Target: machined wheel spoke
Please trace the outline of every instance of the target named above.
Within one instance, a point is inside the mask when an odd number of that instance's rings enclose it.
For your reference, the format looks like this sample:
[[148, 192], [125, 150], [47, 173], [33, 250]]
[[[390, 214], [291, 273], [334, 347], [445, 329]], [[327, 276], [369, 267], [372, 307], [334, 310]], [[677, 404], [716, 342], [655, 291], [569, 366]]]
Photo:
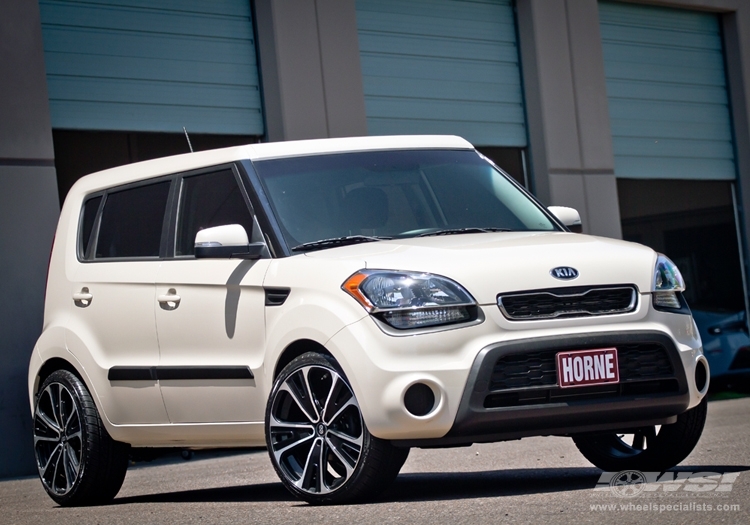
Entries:
[[65, 406], [68, 399], [64, 399], [69, 397], [67, 390], [63, 390], [62, 386], [58, 384], [58, 402], [56, 406], [56, 420], [58, 420], [61, 428], [66, 429], [69, 417], [65, 414]]
[[70, 428], [71, 423], [75, 423], [73, 420], [74, 416], [78, 421], [77, 414], [78, 416], [77, 411], [74, 404], [69, 415], [66, 420], [64, 429], [65, 427], [66, 433]]
[[281, 461], [282, 456], [287, 452], [292, 449], [305, 443], [315, 439], [315, 436], [312, 432], [310, 435], [306, 436], [296, 439], [290, 444], [285, 444], [282, 448], [278, 449], [274, 449], [273, 452], [277, 460], [277, 461]]
[[321, 440], [316, 439], [307, 456], [303, 472], [299, 479], [295, 484], [300, 488], [309, 492], [320, 492], [319, 487], [320, 479], [316, 481], [315, 486], [312, 486], [314, 478], [319, 471], [316, 459], [319, 464], [320, 450], [322, 446]]
[[62, 429], [63, 425], [59, 418], [60, 391], [61, 387], [59, 384], [53, 383], [48, 387], [46, 391], [49, 395], [51, 406], [52, 416], [54, 419], [56, 428]]
[[62, 444], [58, 443], [49, 456], [44, 466], [41, 467], [41, 470], [43, 477], [47, 477], [48, 472], [50, 468], [53, 464], [56, 466], [58, 462], [57, 456], [62, 453]]
[[67, 435], [68, 441], [75, 439], [82, 440], [82, 432], [80, 431], [78, 431]]
[[343, 412], [345, 410], [350, 406], [355, 406], [359, 409], [357, 402], [353, 395], [349, 400], [340, 407], [336, 412], [325, 424], [332, 424]]
[[72, 485], [70, 478], [68, 452], [68, 447], [63, 445], [63, 449], [59, 463], [61, 463], [62, 469], [62, 473], [65, 480], [65, 491], [68, 491]]
[[313, 432], [314, 426], [312, 423], [308, 423], [288, 422], [280, 420], [273, 415], [275, 414], [270, 414], [270, 427], [273, 429], [279, 428], [282, 429], [307, 429]]
[[355, 438], [346, 434], [329, 429], [326, 439], [332, 450], [346, 468], [348, 478], [352, 469], [356, 466], [362, 451], [363, 436]]
[[50, 442], [55, 443], [59, 442], [59, 438], [54, 438], [42, 436], [35, 435], [34, 438], [34, 442], [35, 446], [38, 442]]
[[644, 434], [640, 432], [636, 432], [633, 436], [632, 448], [639, 450], [644, 450], [645, 438]]
[[353, 473], [353, 469], [356, 464], [356, 459], [352, 465], [351, 459], [347, 457], [339, 451], [338, 447], [331, 442], [329, 438], [326, 438], [326, 442], [327, 442], [330, 449], [336, 456], [346, 469], [346, 476], [347, 480], [351, 475]]
[[53, 475], [51, 479], [51, 487], [54, 491], [59, 492], [57, 489], [58, 472], [61, 464], [63, 461], [64, 449], [61, 444], [59, 447], [59, 451], [56, 457], [54, 467]]
[[63, 450], [63, 465], [66, 484], [66, 491], [69, 491], [72, 487], [78, 473], [78, 468], [79, 464], [77, 460], [75, 452], [70, 445], [66, 444]]
[[330, 422], [330, 419], [326, 417], [331, 407], [332, 400], [335, 400], [338, 393], [342, 388], [345, 388], [345, 386], [341, 380], [338, 375], [332, 374], [333, 380], [322, 410], [321, 413], [322, 413], [321, 417], [323, 422], [327, 424]]
[[340, 439], [347, 442], [352, 445], [361, 448], [363, 441], [363, 436], [355, 437], [331, 429], [327, 432], [331, 435], [335, 436]]
[[328, 488], [325, 482], [325, 472], [327, 463], [325, 457], [325, 450], [326, 448], [324, 440], [320, 440], [318, 448], [317, 475], [317, 481], [318, 491], [321, 493], [325, 492], [329, 492]]
[[309, 382], [309, 374], [310, 368], [305, 368], [300, 371], [304, 379], [304, 383], [306, 388], [306, 394], [309, 396], [310, 404], [315, 412], [315, 419], [311, 421], [315, 422], [320, 421], [321, 417], [320, 411], [315, 402]]
[[[296, 404], [305, 416], [311, 423], [315, 423], [317, 421], [317, 417], [310, 414], [308, 410], [305, 407], [303, 402], [298, 398], [297, 393], [292, 390], [285, 382], [280, 388], [279, 391], [286, 391], [292, 398]], [[307, 394], [309, 397], [309, 389]]]
[[43, 412], [39, 410], [36, 415], [37, 419], [42, 423], [48, 428], [58, 434], [58, 435], [62, 433], [62, 427], [58, 426], [56, 422], [49, 418], [49, 416]]

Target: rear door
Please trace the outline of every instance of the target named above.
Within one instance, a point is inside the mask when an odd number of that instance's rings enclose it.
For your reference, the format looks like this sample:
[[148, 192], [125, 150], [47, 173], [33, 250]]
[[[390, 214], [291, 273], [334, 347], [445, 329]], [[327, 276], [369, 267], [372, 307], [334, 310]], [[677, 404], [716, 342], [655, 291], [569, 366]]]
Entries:
[[82, 360], [98, 394], [105, 415], [114, 424], [152, 424], [169, 422], [154, 371], [160, 360], [153, 306], [155, 298], [155, 281], [159, 265], [165, 218], [172, 179], [163, 179], [128, 186], [90, 197], [84, 204], [84, 215], [79, 235], [87, 238], [79, 241], [79, 263], [75, 272], [71, 329], [67, 344], [71, 352]]
[[270, 259], [252, 261], [236, 259], [196, 259], [194, 255], [195, 234], [201, 229], [230, 224], [239, 224], [244, 227], [251, 241], [261, 240], [260, 232], [235, 169], [229, 166], [186, 175], [179, 180], [180, 185], [175, 228], [170, 238], [170, 248], [174, 256], [163, 262], [157, 277], [155, 308], [160, 350], [159, 376], [163, 396], [171, 423], [263, 421], [265, 407], [258, 382], [264, 355], [264, 321], [265, 295], [262, 284]]

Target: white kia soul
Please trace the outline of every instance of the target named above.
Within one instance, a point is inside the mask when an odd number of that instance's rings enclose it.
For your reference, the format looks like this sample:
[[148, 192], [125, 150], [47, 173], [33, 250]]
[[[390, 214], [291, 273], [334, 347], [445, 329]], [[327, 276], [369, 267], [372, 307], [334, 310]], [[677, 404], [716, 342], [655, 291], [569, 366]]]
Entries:
[[402, 136], [319, 140], [261, 144], [175, 156], [108, 170], [82, 178], [70, 191], [62, 210], [50, 261], [43, 331], [30, 360], [29, 392], [34, 421], [34, 446], [41, 482], [51, 498], [62, 505], [91, 505], [113, 499], [124, 480], [129, 456], [149, 447], [209, 448], [265, 445], [280, 480], [296, 496], [311, 503], [340, 503], [371, 498], [395, 479], [411, 447], [448, 447], [545, 435], [571, 436], [585, 458], [603, 470], [666, 470], [683, 460], [697, 444], [704, 425], [709, 372], [697, 330], [683, 295], [684, 281], [671, 260], [642, 245], [572, 233], [581, 222], [575, 209], [544, 207], [462, 138], [443, 136]]

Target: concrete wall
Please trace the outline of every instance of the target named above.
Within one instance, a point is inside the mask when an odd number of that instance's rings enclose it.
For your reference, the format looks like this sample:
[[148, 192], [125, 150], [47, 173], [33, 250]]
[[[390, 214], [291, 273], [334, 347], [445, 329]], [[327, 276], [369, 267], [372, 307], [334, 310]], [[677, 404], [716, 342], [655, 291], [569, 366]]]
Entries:
[[254, 4], [257, 30], [257, 41], [264, 98], [267, 137], [269, 141], [366, 135], [367, 131], [354, 0], [256, 0]]
[[[32, 473], [31, 427], [26, 394], [26, 371], [29, 354], [42, 325], [43, 294], [49, 250], [59, 210], [38, 4], [32, 0], [1, 0], [0, 5], [0, 248], [0, 295], [5, 299], [0, 307], [0, 434], [0, 477]], [[585, 232], [613, 237], [621, 237], [620, 221], [600, 34], [597, 0], [516, 0], [534, 190], [544, 203], [573, 206], [581, 212]], [[367, 131], [354, 0], [253, 0], [268, 141], [364, 135]], [[722, 16], [740, 188], [741, 222], [746, 236], [750, 225], [750, 171], [750, 2], [746, 0], [623, 0], [642, 3], [719, 12]]]
[[[517, 12], [530, 148], [530, 161], [535, 193], [546, 204], [573, 206], [581, 213], [585, 232], [613, 237], [621, 237], [621, 232], [599, 22], [597, 0], [517, 0]], [[728, 81], [735, 138], [741, 225], [745, 248], [746, 274], [750, 283], [750, 257], [747, 251], [747, 234], [750, 228], [750, 184], [750, 3], [746, 0], [621, 0], [636, 3], [716, 12], [722, 16]]]
[[597, 0], [517, 0], [518, 25], [530, 146], [530, 156], [534, 192], [545, 204], [576, 207], [582, 217], [584, 233], [620, 238], [621, 232], [608, 108], [597, 4]]
[[59, 210], [39, 13], [38, 2], [24, 0], [3, 0], [0, 4], [0, 276], [0, 335], [0, 477], [36, 473], [33, 457], [31, 420], [28, 402], [26, 382], [29, 356], [42, 327], [43, 313], [43, 298], [49, 253]]
[[750, 2], [743, 2], [738, 10], [723, 16], [723, 26], [726, 54], [727, 74], [735, 141], [735, 154], [739, 178], [738, 186], [740, 190], [738, 196], [740, 211], [741, 231], [744, 241], [742, 245], [745, 277], [746, 283], [750, 281], [750, 253], [748, 243], [748, 235], [750, 231]]
[[[748, 237], [750, 230], [750, 1], [746, 0], [620, 0], [626, 2], [705, 11], [717, 13], [721, 16], [722, 28], [724, 39], [725, 61], [735, 146], [735, 156], [737, 168], [737, 199], [740, 234], [742, 241], [740, 248], [743, 252], [745, 280], [750, 284], [750, 255]], [[746, 288], [745, 293], [747, 298], [748, 292]]]

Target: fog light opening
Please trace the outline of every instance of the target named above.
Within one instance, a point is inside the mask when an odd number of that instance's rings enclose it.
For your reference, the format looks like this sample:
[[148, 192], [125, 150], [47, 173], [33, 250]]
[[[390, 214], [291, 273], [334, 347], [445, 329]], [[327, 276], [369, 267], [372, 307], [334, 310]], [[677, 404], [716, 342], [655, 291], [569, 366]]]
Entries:
[[404, 397], [404, 406], [409, 413], [415, 416], [421, 417], [430, 413], [433, 409], [435, 405], [435, 395], [432, 389], [427, 385], [423, 383], [415, 383], [406, 390]]
[[703, 360], [699, 360], [696, 364], [695, 373], [695, 381], [696, 387], [699, 392], [703, 392], [706, 386], [708, 377], [708, 373], [705, 362]]

